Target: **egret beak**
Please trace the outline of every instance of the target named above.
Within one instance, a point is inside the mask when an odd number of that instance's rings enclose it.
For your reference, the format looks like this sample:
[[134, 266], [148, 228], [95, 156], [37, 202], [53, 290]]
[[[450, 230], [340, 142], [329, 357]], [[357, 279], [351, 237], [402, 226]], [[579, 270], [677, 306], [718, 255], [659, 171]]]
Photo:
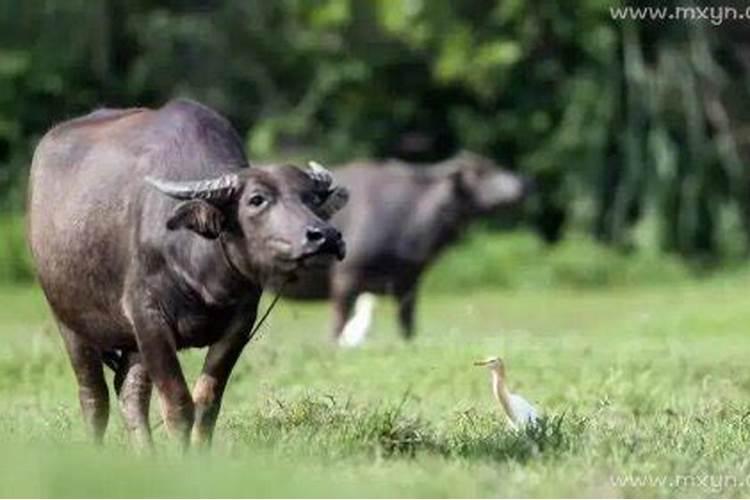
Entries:
[[476, 366], [485, 366], [489, 364], [489, 361], [485, 360], [478, 360], [480, 361], [475, 361], [473, 364]]

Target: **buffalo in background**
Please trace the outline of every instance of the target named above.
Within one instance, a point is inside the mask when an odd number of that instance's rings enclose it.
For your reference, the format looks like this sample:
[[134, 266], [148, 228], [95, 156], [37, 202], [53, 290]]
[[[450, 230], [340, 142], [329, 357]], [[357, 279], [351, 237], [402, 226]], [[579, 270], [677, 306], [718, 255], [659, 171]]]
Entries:
[[401, 334], [408, 339], [413, 336], [415, 303], [420, 278], [427, 268], [447, 246], [457, 241], [464, 230], [478, 217], [521, 202], [528, 190], [528, 182], [516, 174], [500, 168], [491, 159], [469, 152], [462, 152], [451, 158], [431, 166], [417, 165], [395, 160], [383, 162], [355, 162], [333, 170], [336, 181], [350, 191], [351, 203], [332, 218], [332, 224], [341, 231], [347, 244], [347, 258], [323, 270], [307, 274], [297, 282], [288, 284], [282, 292], [285, 296], [300, 299], [332, 299], [334, 308], [333, 333], [335, 338], [339, 337], [350, 316], [357, 297], [364, 292], [392, 295], [397, 301]]

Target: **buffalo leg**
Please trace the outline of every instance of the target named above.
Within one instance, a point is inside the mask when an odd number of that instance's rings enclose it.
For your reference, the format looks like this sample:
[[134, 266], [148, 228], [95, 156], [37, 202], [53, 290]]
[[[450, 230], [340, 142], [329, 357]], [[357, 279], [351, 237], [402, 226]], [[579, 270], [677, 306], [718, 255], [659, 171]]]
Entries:
[[129, 436], [136, 449], [141, 450], [152, 447], [151, 431], [149, 421], [149, 411], [152, 388], [151, 381], [138, 353], [128, 353], [123, 355], [123, 362], [115, 375], [114, 384], [117, 393], [124, 422]]
[[337, 340], [340, 336], [346, 324], [350, 317], [357, 295], [356, 291], [347, 291], [341, 294], [338, 294], [333, 297], [333, 307], [334, 311], [333, 324], [333, 334], [334, 340]]
[[331, 286], [331, 295], [333, 306], [333, 339], [337, 341], [351, 315], [352, 310], [359, 291], [354, 283], [357, 281], [355, 277], [344, 273], [339, 274], [334, 273]]
[[226, 385], [235, 364], [250, 338], [244, 333], [227, 337], [209, 347], [202, 371], [197, 380], [193, 392], [193, 399], [195, 407], [195, 420], [191, 436], [191, 440], [194, 445], [201, 446], [210, 445], [218, 415], [220, 410], [222, 398]]
[[100, 351], [94, 347], [83, 341], [72, 331], [65, 326], [60, 325], [65, 344], [77, 381], [79, 389], [79, 400], [85, 424], [90, 435], [97, 444], [102, 442], [109, 418], [109, 393], [104, 374]]
[[398, 313], [400, 327], [400, 331], [404, 339], [409, 340], [413, 337], [415, 330], [415, 322], [414, 318], [416, 302], [416, 287], [410, 287], [405, 289], [397, 291]]
[[130, 316], [134, 326], [141, 358], [150, 379], [158, 391], [164, 423], [170, 437], [177, 440], [187, 447], [194, 417], [194, 405], [180, 365], [170, 328], [157, 307], [146, 306], [131, 312]]
[[331, 277], [331, 281], [330, 285], [333, 308], [333, 324], [332, 332], [334, 340], [338, 340], [346, 324], [350, 317], [357, 297], [360, 292], [358, 285], [362, 280], [358, 273], [351, 270], [347, 270], [339, 268], [334, 268]]

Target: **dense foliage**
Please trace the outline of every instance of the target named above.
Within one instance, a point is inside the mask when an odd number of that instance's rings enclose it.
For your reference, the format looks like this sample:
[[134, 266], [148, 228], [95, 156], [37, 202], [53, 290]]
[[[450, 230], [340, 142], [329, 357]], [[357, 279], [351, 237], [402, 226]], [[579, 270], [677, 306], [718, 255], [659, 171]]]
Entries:
[[175, 95], [192, 96], [220, 110], [245, 134], [251, 159], [311, 155], [333, 163], [361, 156], [398, 156], [422, 162], [441, 158], [462, 147], [482, 152], [537, 179], [538, 191], [529, 205], [529, 219], [551, 241], [573, 226], [624, 248], [647, 246], [692, 256], [744, 255], [750, 230], [750, 199], [745, 164], [750, 153], [744, 130], [750, 116], [747, 80], [750, 50], [742, 39], [749, 29], [739, 23], [614, 21], [611, 15], [612, 0], [584, 0], [574, 4], [536, 0], [372, 0], [280, 0], [275, 2], [236, 0], [0, 0], [0, 199], [6, 207], [22, 207], [25, 173], [35, 141], [53, 123], [99, 106], [156, 105]]

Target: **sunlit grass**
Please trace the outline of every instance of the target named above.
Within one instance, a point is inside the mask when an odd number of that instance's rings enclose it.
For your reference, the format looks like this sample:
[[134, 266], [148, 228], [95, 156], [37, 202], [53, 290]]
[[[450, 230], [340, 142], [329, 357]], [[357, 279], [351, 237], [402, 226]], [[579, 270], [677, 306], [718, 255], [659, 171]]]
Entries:
[[[373, 333], [362, 349], [346, 351], [334, 348], [328, 339], [329, 310], [324, 306], [282, 301], [240, 361], [228, 388], [213, 450], [207, 454], [193, 452], [183, 457], [166, 448], [163, 426], [154, 426], [158, 452], [153, 456], [133, 456], [114, 406], [104, 449], [89, 447], [80, 422], [72, 373], [39, 291], [31, 288], [0, 288], [0, 403], [0, 441], [0, 495], [191, 496], [302, 496], [697, 495], [749, 495], [750, 485], [726, 483], [720, 488], [707, 487], [699, 479], [689, 484], [620, 484], [615, 479], [625, 475], [724, 475], [744, 479], [747, 474], [746, 450], [750, 444], [750, 371], [745, 369], [750, 351], [747, 335], [748, 306], [741, 279], [675, 287], [592, 292], [551, 291], [475, 292], [458, 296], [425, 294], [419, 301], [419, 335], [410, 346], [399, 340], [390, 302], [379, 302]], [[534, 402], [548, 415], [542, 427], [521, 434], [508, 431], [490, 395], [487, 370], [471, 366], [474, 358], [500, 353], [507, 361], [511, 388]], [[193, 380], [200, 366], [200, 351], [181, 355], [189, 377]], [[158, 405], [154, 404], [153, 421], [158, 422]]]

